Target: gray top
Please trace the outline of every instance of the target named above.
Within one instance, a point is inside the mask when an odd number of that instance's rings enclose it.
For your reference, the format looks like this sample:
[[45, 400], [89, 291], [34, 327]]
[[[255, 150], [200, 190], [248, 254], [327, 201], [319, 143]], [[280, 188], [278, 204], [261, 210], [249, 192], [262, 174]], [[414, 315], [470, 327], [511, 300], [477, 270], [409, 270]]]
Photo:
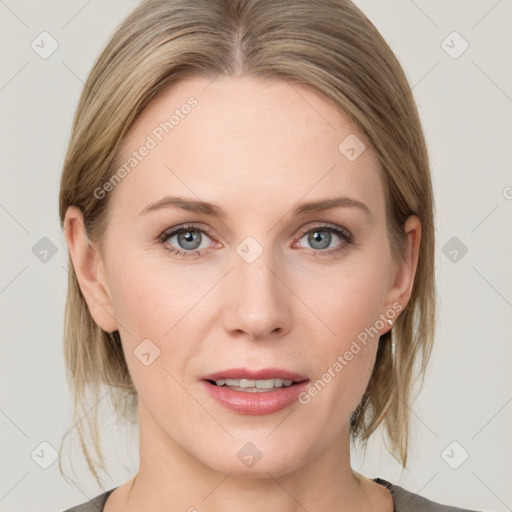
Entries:
[[[394, 504], [394, 512], [476, 512], [476, 511], [444, 505], [434, 502], [411, 492], [380, 478], [376, 478], [372, 480], [386, 487], [391, 493]], [[115, 487], [85, 503], [62, 512], [102, 512], [108, 497], [117, 487]]]

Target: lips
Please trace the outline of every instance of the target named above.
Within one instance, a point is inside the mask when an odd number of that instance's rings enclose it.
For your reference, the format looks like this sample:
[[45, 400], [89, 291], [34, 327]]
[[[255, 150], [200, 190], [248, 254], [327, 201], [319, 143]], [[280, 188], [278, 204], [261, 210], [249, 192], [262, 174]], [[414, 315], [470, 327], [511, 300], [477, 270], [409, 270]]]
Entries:
[[[216, 372], [203, 376], [201, 381], [203, 388], [207, 394], [223, 407], [237, 414], [255, 416], [271, 414], [279, 411], [296, 403], [299, 395], [304, 392], [309, 384], [309, 379], [303, 375], [287, 370], [279, 368], [268, 368], [257, 370], [251, 370], [244, 368], [235, 368]], [[237, 386], [219, 386], [215, 382], [223, 382], [228, 379], [245, 381], [244, 385], [251, 381], [251, 385], [256, 384], [256, 388], [260, 388], [259, 384], [272, 379], [288, 381], [288, 387], [276, 387], [269, 389], [241, 388]]]

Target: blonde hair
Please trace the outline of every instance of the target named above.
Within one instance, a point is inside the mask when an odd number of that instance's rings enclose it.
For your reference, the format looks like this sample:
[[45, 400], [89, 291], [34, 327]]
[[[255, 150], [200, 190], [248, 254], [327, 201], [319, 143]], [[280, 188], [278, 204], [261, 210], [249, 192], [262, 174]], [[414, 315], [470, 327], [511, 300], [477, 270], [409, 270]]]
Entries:
[[[418, 265], [410, 300], [397, 319], [390, 333], [381, 336], [374, 368], [366, 391], [351, 419], [351, 436], [366, 445], [370, 436], [382, 422], [385, 427], [391, 453], [405, 467], [407, 462], [409, 415], [413, 384], [420, 374], [423, 378], [432, 348], [435, 314], [433, 197], [427, 149], [412, 92], [398, 60], [374, 26], [356, 6], [347, 0], [145, 0], [121, 23], [95, 63], [85, 84], [75, 115], [61, 180], [59, 213], [62, 228], [67, 207], [74, 205], [81, 209], [89, 239], [99, 243], [108, 223], [109, 196], [99, 200], [93, 192], [111, 178], [115, 170], [115, 159], [123, 139], [139, 114], [157, 93], [185, 78], [198, 75], [213, 78], [220, 74], [269, 78], [307, 86], [329, 100], [358, 126], [372, 144], [380, 162], [385, 190], [389, 238], [394, 257], [398, 260], [405, 254], [403, 225], [410, 214], [418, 215], [422, 225]], [[89, 468], [101, 486], [97, 469], [106, 470], [99, 440], [97, 406], [106, 387], [118, 418], [135, 422], [137, 395], [124, 358], [119, 332], [108, 333], [100, 329], [91, 318], [69, 257], [69, 281], [65, 317], [64, 351], [67, 375], [74, 397], [73, 414], [82, 449]], [[97, 459], [88, 448], [88, 440], [92, 441]]]

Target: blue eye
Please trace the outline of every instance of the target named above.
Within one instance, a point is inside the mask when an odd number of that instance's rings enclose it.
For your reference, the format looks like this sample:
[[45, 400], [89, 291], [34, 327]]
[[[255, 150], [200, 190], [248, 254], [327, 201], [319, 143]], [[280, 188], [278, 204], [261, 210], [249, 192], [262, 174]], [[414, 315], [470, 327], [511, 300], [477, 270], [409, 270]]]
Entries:
[[331, 242], [333, 238], [333, 232], [329, 230], [323, 229], [320, 230], [316, 229], [315, 230], [309, 231], [307, 235], [307, 240], [309, 244], [312, 244], [314, 249], [322, 249], [329, 248]]
[[[336, 227], [329, 225], [320, 225], [308, 230], [301, 237], [299, 241], [306, 239], [312, 250], [316, 252], [323, 252], [327, 254], [337, 253], [353, 242], [352, 235], [348, 231], [343, 228]], [[338, 239], [338, 243], [336, 243], [336, 239]]]
[[[159, 240], [166, 250], [170, 252], [179, 258], [196, 257], [202, 256], [204, 249], [208, 249], [212, 245], [212, 241], [206, 230], [193, 225], [184, 225], [164, 232], [159, 238]], [[352, 234], [345, 228], [324, 224], [309, 229], [303, 232], [298, 240], [299, 242], [306, 238], [310, 248], [304, 248], [316, 255], [327, 256], [332, 256], [339, 253], [347, 248], [353, 241]], [[294, 242], [293, 247], [302, 247], [302, 245], [297, 246], [297, 242]]]
[[[194, 226], [181, 226], [181, 227], [172, 231], [164, 233], [160, 238], [161, 241], [166, 249], [180, 257], [200, 256], [202, 254], [200, 249], [208, 248], [211, 244], [211, 242], [206, 244], [201, 247], [204, 236], [209, 237], [205, 231]], [[169, 242], [174, 238], [177, 238], [174, 243]]]

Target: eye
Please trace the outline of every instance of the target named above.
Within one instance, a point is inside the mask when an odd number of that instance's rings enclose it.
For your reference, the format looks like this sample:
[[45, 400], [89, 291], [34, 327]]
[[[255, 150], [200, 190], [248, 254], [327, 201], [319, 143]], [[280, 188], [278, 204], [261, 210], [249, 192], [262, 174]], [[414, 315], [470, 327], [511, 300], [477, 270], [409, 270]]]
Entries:
[[211, 246], [211, 240], [206, 231], [195, 226], [187, 226], [187, 225], [164, 232], [159, 238], [165, 249], [180, 257], [201, 256], [201, 249], [205, 249]]
[[324, 224], [311, 228], [304, 233], [299, 240], [300, 243], [304, 239], [316, 253], [321, 252], [328, 254], [337, 253], [345, 249], [350, 244], [353, 242], [353, 238], [350, 232], [344, 228]]
[[[167, 230], [159, 236], [159, 240], [165, 249], [180, 258], [195, 257], [203, 256], [203, 249], [207, 249], [214, 244], [207, 231], [194, 225], [184, 225]], [[327, 224], [322, 224], [309, 229], [302, 232], [301, 236], [293, 245], [293, 247], [302, 247], [302, 240], [305, 239], [310, 248], [304, 248], [311, 251], [316, 255], [321, 254], [324, 256], [337, 254], [346, 249], [350, 244], [354, 243], [352, 234], [344, 228]]]

